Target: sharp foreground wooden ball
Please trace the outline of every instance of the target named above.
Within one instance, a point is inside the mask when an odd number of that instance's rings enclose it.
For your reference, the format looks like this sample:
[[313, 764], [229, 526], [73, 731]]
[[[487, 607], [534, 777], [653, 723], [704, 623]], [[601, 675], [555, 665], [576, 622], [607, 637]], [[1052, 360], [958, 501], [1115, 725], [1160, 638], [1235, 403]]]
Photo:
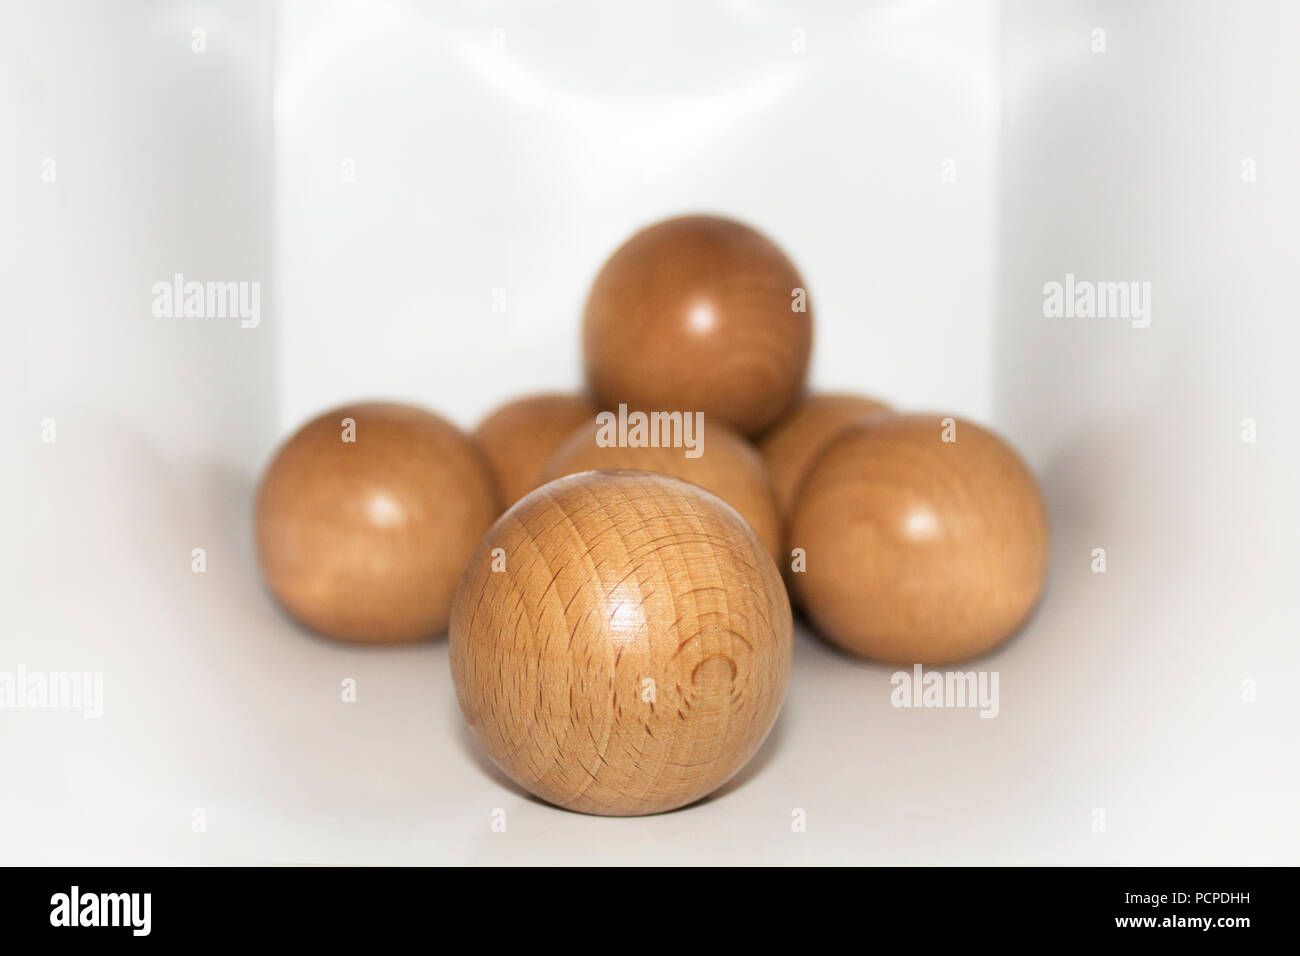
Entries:
[[[637, 470], [650, 471], [689, 481], [712, 493], [734, 508], [753, 527], [774, 561], [781, 561], [782, 530], [771, 482], [761, 457], [752, 446], [726, 425], [706, 419], [699, 435], [693, 434], [694, 450], [678, 447], [632, 447], [628, 445], [602, 445], [599, 440], [606, 426], [595, 420], [580, 425], [556, 451], [542, 472], [542, 482], [589, 470]], [[687, 451], [698, 452], [698, 457], [688, 457]]]
[[792, 655], [792, 616], [779, 575], [753, 531], [715, 497], [692, 484], [643, 472], [587, 473], [554, 481], [530, 493], [497, 521], [471, 560], [456, 594], [450, 633], [451, 667], [459, 703], [476, 736], [494, 762], [523, 788], [558, 806], [593, 814], [634, 815], [662, 812], [691, 803], [718, 788], [749, 760], [772, 727], [785, 695]]
[[781, 514], [787, 521], [791, 512], [797, 487], [818, 454], [849, 425], [870, 415], [889, 411], [889, 407], [882, 402], [863, 396], [851, 394], [828, 393], [808, 396], [763, 436], [758, 446], [771, 475]]
[[256, 539], [259, 562], [268, 587], [286, 609], [310, 628], [329, 637], [369, 643], [405, 642], [438, 634], [448, 623], [452, 594], [468, 557], [498, 512], [492, 480], [483, 456], [461, 430], [435, 414], [403, 404], [371, 403], [340, 407], [307, 423], [280, 449], [264, 475], [256, 502]]
[[544, 394], [521, 398], [499, 407], [484, 419], [475, 431], [475, 437], [486, 455], [495, 476], [502, 506], [507, 508], [541, 483], [539, 476], [543, 467], [560, 444], [582, 423], [593, 419], [597, 411], [585, 397], [567, 394]]
[[637, 233], [613, 254], [596, 278], [587, 301], [583, 333], [585, 365], [589, 384], [603, 408], [625, 403], [630, 407], [705, 412], [752, 436], [773, 422], [796, 401], [807, 371], [812, 341], [812, 311], [807, 305], [804, 282], [782, 251], [756, 230], [729, 220], [702, 215], [671, 219]]
[[998, 437], [974, 424], [957, 420], [948, 443], [940, 416], [909, 415], [877, 417], [853, 426], [830, 444], [805, 478], [797, 497], [790, 529], [790, 545], [806, 551], [806, 571], [791, 575], [801, 603], [823, 635], [855, 654], [891, 662], [942, 663], [977, 655], [1009, 637], [1025, 620], [1042, 590], [1049, 561], [1049, 527], [1043, 500], [1035, 480], [1015, 452]]

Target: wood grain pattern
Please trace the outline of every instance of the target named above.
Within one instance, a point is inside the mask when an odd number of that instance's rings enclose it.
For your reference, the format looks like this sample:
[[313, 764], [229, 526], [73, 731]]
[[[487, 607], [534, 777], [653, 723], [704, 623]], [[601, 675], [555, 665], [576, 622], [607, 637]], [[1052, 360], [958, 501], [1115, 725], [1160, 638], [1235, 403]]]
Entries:
[[956, 419], [956, 442], [942, 442], [941, 415], [880, 416], [852, 426], [826, 448], [805, 478], [794, 507], [789, 543], [806, 551], [807, 571], [792, 575], [802, 605], [824, 636], [852, 653], [899, 663], [944, 663], [980, 654], [1010, 636], [1028, 616], [1043, 588], [1049, 560], [1050, 538], [1045, 506], [1036, 481], [1015, 452], [997, 436], [973, 424]]
[[480, 423], [474, 434], [492, 469], [503, 508], [507, 508], [541, 483], [539, 477], [543, 468], [559, 446], [580, 424], [594, 418], [598, 410], [584, 397], [574, 394], [540, 394], [517, 399], [497, 408]]
[[755, 230], [730, 220], [705, 216], [687, 216], [663, 222], [637, 233], [613, 254], [595, 279], [586, 306], [583, 330], [584, 361], [589, 385], [602, 407], [613, 408], [623, 402], [632, 408], [702, 411], [751, 436], [772, 423], [797, 400], [807, 371], [812, 341], [812, 310], [792, 311], [792, 290], [806, 288], [797, 271], [779, 248]]
[[[435, 635], [447, 626], [453, 592], [468, 557], [499, 511], [487, 463], [467, 435], [438, 415], [411, 406], [388, 403], [366, 403], [336, 408], [307, 423], [281, 447], [264, 474], [255, 505], [256, 545], [262, 573], [271, 592], [294, 617], [321, 634], [340, 639], [370, 643], [405, 642]], [[344, 418], [355, 421], [355, 442], [344, 441]]]
[[[456, 593], [450, 633], [451, 669], [460, 706], [475, 735], [495, 763], [522, 787], [556, 805], [596, 815], [637, 815], [666, 811], [697, 801], [723, 784], [749, 760], [772, 727], [785, 696], [792, 656], [792, 614], [778, 574], [752, 529], [713, 496], [692, 484], [644, 472], [587, 473], [560, 479], [531, 492], [497, 521], [468, 565]], [[506, 569], [493, 570], [494, 550], [505, 558]]]
[[808, 396], [763, 435], [757, 446], [768, 468], [783, 520], [788, 520], [799, 484], [817, 455], [849, 425], [870, 415], [890, 412], [889, 406], [875, 399], [860, 395], [840, 393], [823, 393]]
[[639, 470], [655, 472], [691, 482], [714, 494], [736, 510], [755, 529], [774, 562], [781, 559], [782, 530], [772, 485], [762, 458], [748, 442], [727, 426], [705, 417], [698, 457], [690, 459], [680, 447], [650, 447], [602, 446], [596, 441], [601, 427], [593, 420], [582, 424], [563, 442], [542, 470], [542, 482], [589, 470]]

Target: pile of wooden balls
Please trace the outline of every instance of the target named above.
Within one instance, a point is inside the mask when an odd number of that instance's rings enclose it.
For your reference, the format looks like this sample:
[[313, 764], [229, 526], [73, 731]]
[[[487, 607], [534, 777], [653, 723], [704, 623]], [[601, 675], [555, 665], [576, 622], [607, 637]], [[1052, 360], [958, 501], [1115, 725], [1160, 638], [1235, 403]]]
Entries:
[[[587, 394], [524, 397], [492, 412], [471, 435], [427, 410], [400, 404], [357, 404], [334, 409], [306, 424], [280, 449], [266, 471], [256, 502], [256, 547], [268, 588], [294, 617], [321, 634], [352, 641], [389, 644], [431, 637], [449, 628], [451, 669], [461, 709], [485, 751], [520, 786], [559, 806], [596, 814], [629, 815], [667, 811], [706, 796], [738, 771], [761, 745], [782, 706], [792, 661], [792, 599], [825, 638], [850, 653], [886, 662], [942, 663], [976, 655], [1003, 641], [1023, 623], [1041, 592], [1048, 566], [1049, 532], [1042, 496], [1030, 472], [1006, 442], [976, 424], [938, 414], [900, 414], [864, 395], [805, 393], [814, 322], [799, 274], [777, 245], [745, 225], [718, 217], [675, 218], [639, 232], [614, 253], [594, 280], [582, 321]], [[664, 426], [660, 435], [635, 434], [628, 409], [641, 415]], [[611, 442], [615, 408], [625, 429]]]

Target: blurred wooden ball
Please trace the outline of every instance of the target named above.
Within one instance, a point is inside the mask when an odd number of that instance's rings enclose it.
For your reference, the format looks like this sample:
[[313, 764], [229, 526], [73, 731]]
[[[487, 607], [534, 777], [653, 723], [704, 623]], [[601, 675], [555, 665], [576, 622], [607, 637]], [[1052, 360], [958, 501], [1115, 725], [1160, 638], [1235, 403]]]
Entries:
[[714, 494], [736, 510], [755, 530], [774, 561], [781, 562], [782, 531], [772, 485], [761, 456], [748, 442], [727, 426], [706, 416], [700, 434], [696, 435], [698, 457], [688, 457], [684, 447], [636, 447], [602, 444], [598, 441], [605, 426], [595, 419], [580, 425], [559, 447], [542, 470], [541, 482], [589, 470], [642, 470], [670, 476], [691, 482]]
[[583, 396], [570, 394], [540, 394], [514, 400], [496, 409], [480, 423], [474, 434], [492, 469], [503, 508], [507, 508], [538, 485], [540, 472], [558, 446], [582, 423], [594, 418], [598, 410]]
[[849, 651], [866, 657], [901, 663], [944, 663], [980, 654], [1007, 638], [1024, 622], [1042, 592], [1049, 560], [1050, 535], [1045, 506], [1038, 484], [1016, 453], [997, 436], [972, 423], [953, 419], [954, 441], [948, 443], [940, 415], [879, 416], [850, 427], [828, 446], [802, 482], [793, 511], [789, 544], [806, 552], [806, 570], [791, 576], [804, 609], [824, 636]]
[[[589, 385], [602, 406], [702, 411], [751, 436], [772, 423], [797, 400], [807, 371], [812, 341], [812, 315], [802, 278], [780, 249], [760, 233], [735, 221], [709, 216], [689, 216], [671, 219], [638, 232], [613, 254], [597, 275], [586, 305], [583, 333], [585, 366]], [[794, 310], [802, 295], [803, 312]]]
[[711, 793], [745, 765], [767, 735], [781, 708], [792, 662], [791, 611], [779, 575], [751, 529], [715, 497], [691, 484], [656, 474], [596, 472], [563, 478], [534, 490], [497, 521], [469, 563], [456, 594], [450, 632], [451, 669], [458, 699], [469, 725], [492, 760], [519, 785], [553, 804], [586, 813], [614, 815], [652, 814], [684, 806]]
[[292, 615], [318, 633], [339, 639], [370, 643], [406, 642], [435, 635], [447, 627], [453, 592], [467, 559], [498, 512], [491, 476], [482, 455], [463, 431], [437, 415], [415, 407], [390, 403], [368, 403], [339, 407], [308, 422], [280, 448], [264, 474], [255, 506], [256, 546], [262, 573], [271, 592]]
[[791, 512], [797, 487], [818, 454], [849, 425], [872, 414], [889, 413], [889, 406], [872, 398], [855, 394], [825, 393], [808, 396], [762, 436], [757, 446], [766, 463], [773, 482], [781, 515], [787, 520]]

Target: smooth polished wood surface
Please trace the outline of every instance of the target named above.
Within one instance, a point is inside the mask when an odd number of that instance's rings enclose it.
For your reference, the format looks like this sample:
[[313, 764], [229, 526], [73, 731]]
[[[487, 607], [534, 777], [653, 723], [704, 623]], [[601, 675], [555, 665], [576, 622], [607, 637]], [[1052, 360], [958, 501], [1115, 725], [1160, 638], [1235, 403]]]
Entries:
[[752, 529], [715, 497], [691, 484], [644, 472], [586, 473], [560, 479], [530, 493], [498, 520], [471, 559], [457, 590], [449, 635], [452, 674], [462, 712], [490, 758], [519, 785], [551, 803], [588, 814], [622, 815], [653, 814], [689, 804], [720, 787], [750, 759], [772, 727], [784, 699], [792, 658], [792, 614], [778, 573]]
[[580, 425], [560, 446], [542, 470], [541, 483], [588, 470], [642, 470], [667, 475], [694, 483], [717, 496], [736, 510], [755, 529], [769, 554], [779, 564], [781, 557], [782, 531], [772, 484], [761, 456], [748, 442], [727, 426], [706, 417], [696, 459], [687, 457], [682, 447], [648, 447], [602, 446], [597, 442], [601, 429], [595, 420]]
[[822, 633], [837, 645], [862, 656], [899, 663], [944, 663], [978, 655], [1007, 638], [1024, 622], [1042, 591], [1049, 561], [1050, 537], [1044, 501], [1035, 479], [1014, 451], [997, 436], [969, 422], [956, 420], [956, 442], [944, 443], [941, 415], [879, 416], [849, 427], [825, 449], [805, 478], [795, 502], [789, 544], [806, 550], [807, 571], [791, 575], [802, 606]]
[[480, 423], [474, 434], [492, 469], [503, 508], [507, 508], [541, 483], [539, 479], [542, 469], [558, 447], [582, 423], [595, 417], [597, 410], [584, 396], [573, 394], [540, 394], [517, 399], [497, 408]]
[[[307, 423], [281, 447], [264, 474], [255, 507], [256, 545], [263, 576], [271, 592], [291, 614], [316, 632], [339, 639], [370, 643], [404, 642], [432, 636], [446, 629], [453, 592], [468, 557], [499, 511], [490, 471], [481, 453], [459, 428], [429, 411], [397, 403], [366, 403], [336, 408]], [[344, 441], [344, 418], [355, 421], [355, 442]]]
[[812, 309], [793, 311], [793, 290], [807, 288], [795, 268], [778, 247], [761, 234], [745, 225], [717, 217], [689, 216], [666, 221], [638, 232], [613, 254], [596, 277], [586, 305], [583, 330], [584, 359], [589, 385], [602, 407], [615, 408], [620, 402], [634, 408], [705, 412], [752, 436], [770, 424], [796, 402], [807, 372], [812, 342]]
[[763, 435], [757, 446], [768, 468], [777, 497], [778, 504], [783, 520], [788, 520], [798, 486], [815, 458], [829, 443], [851, 424], [870, 415], [890, 412], [889, 406], [875, 399], [855, 394], [837, 393], [823, 393], [808, 396]]

